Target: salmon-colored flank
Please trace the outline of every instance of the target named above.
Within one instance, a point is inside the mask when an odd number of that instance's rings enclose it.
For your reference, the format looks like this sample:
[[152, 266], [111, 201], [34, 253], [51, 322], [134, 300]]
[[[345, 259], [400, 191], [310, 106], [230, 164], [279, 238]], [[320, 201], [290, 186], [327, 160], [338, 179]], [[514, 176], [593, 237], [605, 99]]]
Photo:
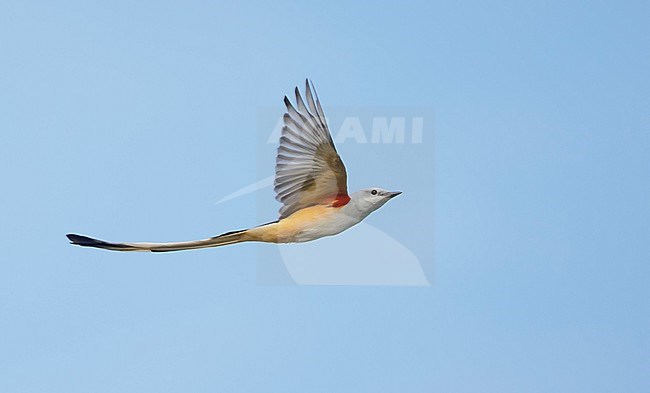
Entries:
[[341, 207], [345, 205], [350, 202], [351, 198], [346, 194], [338, 194], [332, 203], [333, 208], [334, 207]]
[[331, 205], [313, 205], [299, 210], [287, 217], [273, 223], [249, 229], [245, 233], [244, 241], [256, 241], [280, 243], [295, 242], [299, 234], [320, 222], [328, 222], [333, 219], [338, 212], [338, 209], [333, 209]]

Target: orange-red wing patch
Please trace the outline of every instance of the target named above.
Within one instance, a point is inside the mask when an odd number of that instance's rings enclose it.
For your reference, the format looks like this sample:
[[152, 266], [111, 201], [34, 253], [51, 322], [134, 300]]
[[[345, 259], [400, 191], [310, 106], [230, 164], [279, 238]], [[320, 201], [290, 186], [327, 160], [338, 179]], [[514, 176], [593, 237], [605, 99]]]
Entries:
[[332, 203], [333, 208], [334, 207], [341, 207], [345, 205], [350, 202], [351, 198], [346, 194], [338, 194]]

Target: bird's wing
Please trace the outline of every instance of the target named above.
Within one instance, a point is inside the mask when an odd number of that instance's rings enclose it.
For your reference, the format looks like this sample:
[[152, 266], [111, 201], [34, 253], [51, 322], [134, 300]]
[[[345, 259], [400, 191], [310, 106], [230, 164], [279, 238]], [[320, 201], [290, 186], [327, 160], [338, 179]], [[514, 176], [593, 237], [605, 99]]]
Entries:
[[306, 80], [306, 106], [297, 87], [295, 91], [297, 110], [286, 96], [284, 100], [287, 110], [284, 116], [284, 124], [277, 153], [274, 187], [277, 200], [283, 204], [280, 210], [280, 220], [305, 207], [326, 203], [345, 204], [350, 200], [347, 191], [347, 176], [345, 167], [333, 143], [318, 96], [312, 96], [313, 84]]

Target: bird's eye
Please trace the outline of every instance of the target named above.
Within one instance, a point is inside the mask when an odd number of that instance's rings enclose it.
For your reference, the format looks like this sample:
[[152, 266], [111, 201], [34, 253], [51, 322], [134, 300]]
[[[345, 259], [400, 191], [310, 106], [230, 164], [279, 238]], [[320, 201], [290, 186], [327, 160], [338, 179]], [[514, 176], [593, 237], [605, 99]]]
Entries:
[[374, 188], [371, 192], [372, 195], [377, 195], [377, 190], [374, 190]]

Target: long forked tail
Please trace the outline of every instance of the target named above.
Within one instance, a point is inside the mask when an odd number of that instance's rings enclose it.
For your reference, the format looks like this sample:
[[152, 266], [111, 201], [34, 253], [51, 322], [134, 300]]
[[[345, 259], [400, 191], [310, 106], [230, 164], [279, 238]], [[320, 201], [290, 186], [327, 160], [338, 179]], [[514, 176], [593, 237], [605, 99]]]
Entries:
[[66, 235], [72, 244], [87, 247], [99, 248], [116, 251], [139, 251], [162, 252], [186, 250], [214, 247], [254, 240], [251, 236], [247, 235], [247, 230], [242, 230], [227, 233], [206, 239], [193, 241], [166, 243], [114, 243], [75, 234], [68, 234]]

